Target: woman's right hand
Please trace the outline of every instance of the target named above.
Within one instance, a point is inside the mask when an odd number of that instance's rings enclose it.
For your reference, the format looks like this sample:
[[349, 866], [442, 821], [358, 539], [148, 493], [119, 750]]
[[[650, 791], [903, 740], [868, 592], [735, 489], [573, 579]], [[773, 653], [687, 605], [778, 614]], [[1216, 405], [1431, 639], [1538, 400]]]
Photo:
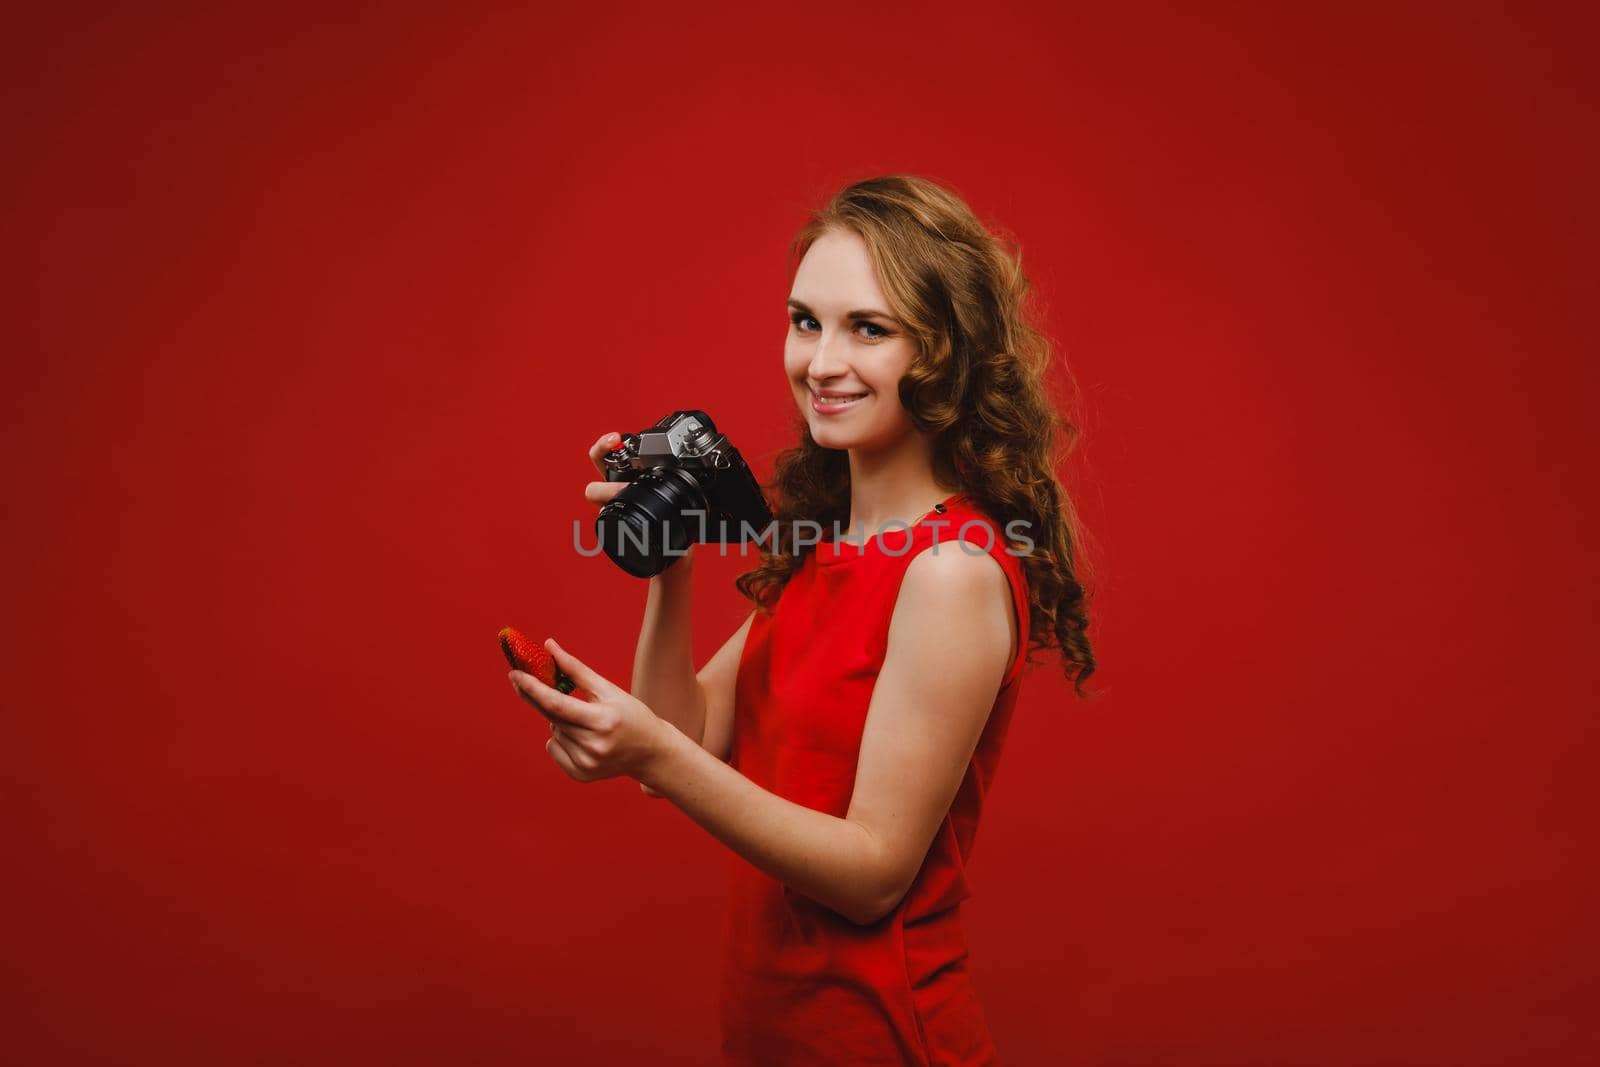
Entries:
[[[587, 483], [584, 488], [584, 498], [601, 508], [630, 483], [626, 481], [611, 482], [604, 480], [606, 470], [603, 459], [606, 453], [620, 446], [622, 437], [616, 432], [610, 432], [601, 436], [590, 448], [589, 455], [591, 462], [603, 479]], [[662, 798], [661, 794], [640, 781], [640, 789], [647, 797]], [[674, 568], [687, 567], [693, 550], [675, 564]]]
[[621, 445], [620, 433], [611, 432], [601, 436], [589, 450], [589, 458], [603, 480], [588, 482], [584, 489], [585, 500], [602, 507], [630, 483], [625, 481], [609, 482], [604, 480], [606, 470], [603, 459], [605, 454]]

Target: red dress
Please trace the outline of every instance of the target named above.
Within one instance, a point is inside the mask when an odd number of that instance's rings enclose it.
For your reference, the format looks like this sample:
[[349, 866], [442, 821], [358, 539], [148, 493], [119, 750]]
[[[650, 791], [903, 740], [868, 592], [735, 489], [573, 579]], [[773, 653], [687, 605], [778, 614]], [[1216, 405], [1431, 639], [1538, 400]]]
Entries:
[[961, 785], [909, 892], [888, 916], [863, 927], [775, 880], [735, 853], [729, 852], [729, 895], [721, 978], [720, 1009], [724, 1063], [752, 1067], [815, 1065], [993, 1065], [998, 1056], [971, 978], [959, 904], [971, 894], [965, 875], [985, 795], [992, 783], [1016, 698], [1029, 636], [1027, 586], [1020, 558], [1008, 551], [1003, 527], [958, 493], [909, 529], [893, 526], [861, 547], [824, 541], [786, 583], [771, 617], [757, 612], [746, 639], [737, 676], [734, 739], [728, 762], [760, 787], [795, 802], [842, 818], [848, 811], [871, 692], [885, 655], [892, 611], [907, 565], [937, 537], [940, 552], [988, 549], [1009, 577], [1019, 641]]

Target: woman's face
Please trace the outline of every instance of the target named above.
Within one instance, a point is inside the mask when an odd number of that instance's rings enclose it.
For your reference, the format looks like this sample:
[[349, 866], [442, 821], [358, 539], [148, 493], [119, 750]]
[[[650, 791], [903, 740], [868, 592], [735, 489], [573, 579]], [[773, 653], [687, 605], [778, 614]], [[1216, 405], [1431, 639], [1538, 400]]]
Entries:
[[[864, 242], [852, 232], [832, 228], [814, 241], [798, 266], [789, 298], [790, 323], [785, 344], [784, 363], [794, 396], [818, 446], [835, 449], [880, 449], [914, 430], [896, 387], [916, 355], [914, 341], [891, 313], [880, 289]], [[847, 402], [829, 401], [818, 393], [856, 396]]]

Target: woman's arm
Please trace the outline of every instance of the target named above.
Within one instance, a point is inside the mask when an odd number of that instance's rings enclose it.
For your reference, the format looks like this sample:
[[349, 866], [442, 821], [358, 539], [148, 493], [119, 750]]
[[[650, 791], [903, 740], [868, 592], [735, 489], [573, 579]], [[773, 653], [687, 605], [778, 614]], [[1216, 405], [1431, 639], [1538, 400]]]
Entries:
[[878, 862], [875, 846], [865, 826], [804, 807], [763, 789], [728, 764], [682, 735], [676, 735], [639, 779], [670, 800], [715, 837], [768, 875], [856, 922], [865, 923], [877, 897]]
[[[685, 555], [650, 580], [640, 635], [637, 643], [630, 689], [661, 718], [698, 743], [704, 735], [706, 696], [693, 668], [691, 642], [691, 587], [694, 550], [692, 544]], [[587, 483], [584, 488], [585, 500], [601, 508], [632, 483], [600, 480]], [[604, 476], [607, 471], [603, 456], [622, 441], [619, 433], [612, 432], [603, 435], [589, 447], [588, 457], [596, 472]]]
[[923, 551], [909, 564], [894, 610], [885, 660], [870, 701], [852, 804], [844, 819], [811, 809], [763, 789], [688, 738], [672, 732], [638, 777], [758, 869], [852, 921], [867, 925], [894, 908], [909, 886], [961, 782], [1009, 662], [1014, 622], [1009, 586], [999, 564], [986, 553], [975, 556], [954, 548], [941, 552]]
[[691, 600], [693, 547], [687, 554], [658, 575], [650, 578], [640, 635], [637, 643], [630, 692], [698, 746], [705, 736], [706, 695], [693, 666], [691, 640]]
[[697, 676], [705, 696], [705, 724], [701, 746], [725, 762], [730, 758], [733, 740], [737, 678], [744, 647], [755, 616], [753, 609], [721, 648], [701, 669]]

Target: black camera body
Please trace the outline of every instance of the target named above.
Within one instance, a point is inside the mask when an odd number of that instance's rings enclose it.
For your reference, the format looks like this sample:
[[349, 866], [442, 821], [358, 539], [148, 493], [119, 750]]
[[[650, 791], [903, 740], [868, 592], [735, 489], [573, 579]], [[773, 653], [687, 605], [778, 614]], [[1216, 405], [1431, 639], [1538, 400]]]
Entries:
[[702, 410], [676, 411], [637, 433], [623, 433], [621, 446], [603, 456], [607, 482], [632, 482], [603, 506], [595, 522], [601, 549], [626, 572], [641, 578], [660, 574], [695, 543], [741, 544], [760, 539], [773, 518], [756, 479], [738, 452]]

